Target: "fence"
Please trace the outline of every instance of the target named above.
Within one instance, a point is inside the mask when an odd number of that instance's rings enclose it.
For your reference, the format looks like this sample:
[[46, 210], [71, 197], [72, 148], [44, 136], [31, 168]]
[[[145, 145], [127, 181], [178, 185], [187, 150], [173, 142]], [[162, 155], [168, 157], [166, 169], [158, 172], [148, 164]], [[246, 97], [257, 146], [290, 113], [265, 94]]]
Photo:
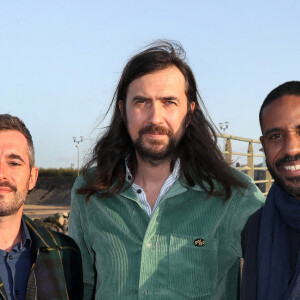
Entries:
[[[225, 148], [223, 152], [228, 163], [233, 164], [234, 162], [234, 156], [241, 156], [246, 157], [246, 163], [242, 165], [236, 164], [238, 165], [234, 167], [248, 174], [255, 182], [265, 195], [267, 194], [272, 184], [273, 180], [267, 168], [263, 163], [258, 165], [254, 163], [255, 158], [263, 158], [266, 156], [262, 153], [255, 153], [253, 145], [257, 144], [261, 145], [259, 140], [252, 139], [239, 137], [230, 135], [217, 133], [217, 137], [223, 139], [224, 141]], [[248, 143], [247, 152], [236, 152], [232, 151], [232, 141], [236, 141]]]

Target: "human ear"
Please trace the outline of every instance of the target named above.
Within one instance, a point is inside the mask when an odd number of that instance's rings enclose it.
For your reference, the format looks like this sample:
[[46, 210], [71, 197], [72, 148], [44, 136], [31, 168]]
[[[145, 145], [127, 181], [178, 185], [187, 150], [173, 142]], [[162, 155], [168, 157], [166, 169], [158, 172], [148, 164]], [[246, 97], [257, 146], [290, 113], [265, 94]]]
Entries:
[[262, 145], [262, 146], [265, 153], [265, 146], [264, 137], [262, 136], [260, 136], [260, 141]]
[[123, 100], [119, 100], [118, 103], [118, 107], [120, 111], [122, 117], [124, 120], [124, 113], [123, 108], [124, 110], [124, 104]]
[[31, 190], [33, 189], [36, 183], [38, 176], [38, 167], [35, 166], [31, 168], [31, 171], [29, 180], [28, 189]]
[[190, 113], [193, 114], [195, 107], [195, 102], [194, 101], [190, 103]]
[[190, 123], [192, 119], [192, 117], [195, 107], [195, 102], [192, 102], [188, 105], [190, 105], [187, 115], [187, 116], [186, 129]]

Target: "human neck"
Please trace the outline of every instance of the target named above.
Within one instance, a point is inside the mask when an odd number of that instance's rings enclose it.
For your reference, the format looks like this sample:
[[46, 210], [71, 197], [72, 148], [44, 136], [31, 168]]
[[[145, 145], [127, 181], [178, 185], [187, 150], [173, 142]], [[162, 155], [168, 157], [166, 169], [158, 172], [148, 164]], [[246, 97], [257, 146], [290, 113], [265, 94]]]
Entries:
[[152, 164], [142, 159], [137, 155], [137, 168], [134, 182], [142, 187], [143, 189], [150, 185], [154, 184], [158, 186], [162, 186], [165, 181], [171, 173], [171, 167], [170, 169], [171, 162], [171, 158], [164, 161], [159, 164], [155, 165]]
[[18, 212], [16, 214], [8, 216], [4, 216], [0, 217], [0, 237], [1, 235], [0, 244], [0, 249], [6, 251], [6, 252], [10, 252], [14, 245], [19, 244], [17, 243], [21, 242], [22, 236], [22, 232], [21, 221], [23, 208], [20, 208]]

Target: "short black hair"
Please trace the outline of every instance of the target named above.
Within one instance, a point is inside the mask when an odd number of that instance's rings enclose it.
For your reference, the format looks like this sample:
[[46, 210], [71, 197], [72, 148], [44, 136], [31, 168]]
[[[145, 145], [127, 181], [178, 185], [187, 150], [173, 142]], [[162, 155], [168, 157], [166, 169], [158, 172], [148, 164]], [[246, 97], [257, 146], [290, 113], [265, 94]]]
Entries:
[[260, 109], [259, 115], [259, 119], [261, 128], [262, 128], [262, 114], [265, 107], [269, 105], [274, 101], [279, 98], [286, 95], [295, 95], [300, 96], [300, 81], [290, 81], [282, 84], [277, 87], [270, 92], [265, 99]]

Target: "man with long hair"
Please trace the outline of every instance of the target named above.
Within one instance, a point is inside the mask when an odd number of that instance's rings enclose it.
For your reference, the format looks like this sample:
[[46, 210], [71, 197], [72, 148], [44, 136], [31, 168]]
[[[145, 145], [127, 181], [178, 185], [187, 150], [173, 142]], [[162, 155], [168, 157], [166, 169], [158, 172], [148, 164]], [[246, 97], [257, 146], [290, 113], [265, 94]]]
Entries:
[[259, 117], [262, 134], [261, 141], [266, 157], [267, 166], [274, 180], [273, 184], [268, 194], [265, 206], [249, 218], [242, 235], [242, 246], [245, 258], [242, 287], [242, 299], [253, 300], [251, 299], [266, 300], [300, 299], [300, 257], [299, 253], [300, 245], [300, 81], [289, 81], [278, 86], [267, 95], [261, 107]]
[[210, 122], [198, 91], [193, 73], [185, 61], [184, 51], [180, 45], [164, 41], [158, 41], [130, 59], [123, 71], [111, 105], [115, 108], [110, 124], [95, 146], [91, 159], [84, 168], [83, 176], [78, 177], [73, 189], [69, 232], [78, 244], [82, 252], [84, 271], [84, 299], [137, 299], [141, 297], [152, 299], [237, 299], [239, 282], [240, 233], [248, 217], [261, 206], [262, 195], [249, 177], [229, 167], [218, 147], [213, 126]]
[[68, 236], [39, 227], [22, 213], [25, 199], [29, 190], [34, 188], [38, 175], [38, 169], [35, 165], [34, 148], [31, 134], [23, 122], [19, 118], [6, 114], [0, 114], [0, 299], [6, 300], [15, 299], [82, 299], [82, 269], [80, 253], [78, 248], [74, 241]]

